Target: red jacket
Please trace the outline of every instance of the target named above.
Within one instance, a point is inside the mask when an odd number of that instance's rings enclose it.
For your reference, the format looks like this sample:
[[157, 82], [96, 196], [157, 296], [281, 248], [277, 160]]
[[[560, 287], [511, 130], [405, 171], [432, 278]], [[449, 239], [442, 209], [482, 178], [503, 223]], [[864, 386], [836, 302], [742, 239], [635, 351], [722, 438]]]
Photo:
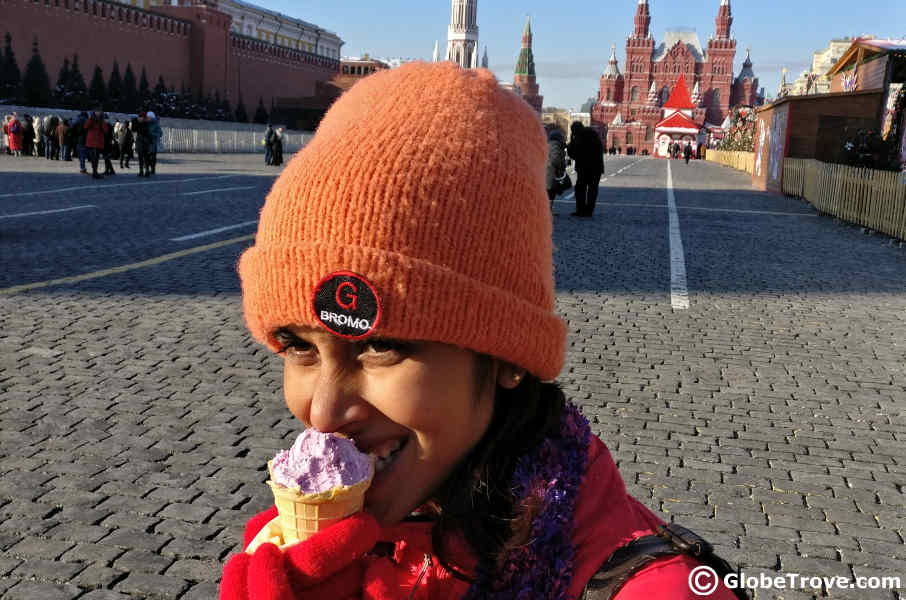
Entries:
[[105, 147], [105, 141], [106, 133], [109, 128], [108, 124], [102, 120], [91, 118], [86, 123], [86, 138], [85, 145], [87, 148], [102, 149]]
[[[617, 548], [637, 537], [654, 534], [657, 526], [664, 522], [637, 500], [627, 494], [625, 485], [607, 447], [594, 435], [589, 448], [588, 465], [579, 494], [574, 521], [573, 541], [577, 551], [576, 556], [573, 582], [570, 588], [570, 598], [577, 598], [590, 578]], [[696, 595], [688, 588], [688, 573], [700, 563], [686, 555], [657, 560], [639, 571], [621, 588], [614, 600], [701, 600], [704, 596]], [[708, 600], [736, 600], [736, 596], [721, 584], [718, 590], [707, 596]]]
[[[665, 523], [638, 501], [627, 494], [624, 483], [607, 447], [597, 436], [592, 436], [588, 456], [588, 464], [577, 501], [572, 539], [576, 550], [573, 581], [567, 594], [571, 600], [579, 597], [590, 578], [617, 548], [637, 537], [654, 534], [658, 525]], [[657, 560], [637, 572], [614, 596], [614, 600], [702, 600], [703, 596], [693, 594], [688, 585], [689, 573], [700, 563], [689, 557], [680, 555]], [[367, 584], [362, 600], [382, 600], [406, 597], [423, 553], [431, 551], [430, 526], [425, 523], [400, 525], [410, 530], [401, 538], [407, 540], [408, 547], [402, 552], [413, 555], [402, 563], [412, 565], [408, 585], [389, 585], [394, 580], [390, 572], [385, 579], [388, 589], [406, 589], [404, 594], [387, 593]], [[458, 600], [467, 592], [468, 584], [452, 578], [442, 569], [432, 569], [424, 578], [415, 596], [416, 600]], [[467, 557], [462, 541], [454, 539], [451, 544], [451, 554], [458, 563], [471, 571], [475, 559]], [[708, 600], [738, 600], [721, 582], [719, 589], [707, 596]]]

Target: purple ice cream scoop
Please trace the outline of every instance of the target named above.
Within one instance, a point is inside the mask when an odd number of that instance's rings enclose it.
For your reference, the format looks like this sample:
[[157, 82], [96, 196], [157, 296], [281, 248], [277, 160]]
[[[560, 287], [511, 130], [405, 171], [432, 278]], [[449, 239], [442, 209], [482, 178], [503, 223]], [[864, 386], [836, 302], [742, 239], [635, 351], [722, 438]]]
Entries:
[[298, 436], [290, 449], [277, 452], [271, 464], [271, 477], [274, 482], [289, 488], [299, 487], [303, 494], [322, 493], [340, 486], [351, 486], [372, 476], [373, 462], [371, 457], [359, 451], [351, 440], [308, 428]]

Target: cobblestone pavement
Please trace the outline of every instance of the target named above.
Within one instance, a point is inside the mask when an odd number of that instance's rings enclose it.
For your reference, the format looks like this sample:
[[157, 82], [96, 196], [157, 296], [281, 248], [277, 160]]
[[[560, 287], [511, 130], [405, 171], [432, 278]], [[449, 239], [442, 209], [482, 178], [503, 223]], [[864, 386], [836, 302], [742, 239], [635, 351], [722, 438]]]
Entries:
[[[747, 176], [709, 163], [671, 163], [691, 301], [688, 311], [671, 309], [666, 161], [610, 156], [594, 220], [569, 218], [570, 202], [560, 199], [555, 206], [557, 309], [569, 324], [568, 362], [560, 380], [613, 452], [631, 493], [664, 516], [701, 532], [748, 574], [838, 576], [906, 576], [906, 328], [906, 250], [817, 214], [799, 201], [751, 191]], [[246, 518], [270, 504], [264, 463], [273, 452], [287, 445], [298, 429], [282, 402], [280, 360], [250, 341], [242, 322], [235, 265], [277, 170], [265, 170], [258, 156], [166, 156], [155, 179], [121, 174], [98, 183], [74, 173], [73, 164], [0, 158], [0, 377], [0, 595], [11, 600], [152, 598], [215, 599], [222, 563], [237, 547]], [[757, 598], [905, 599], [906, 590], [759, 590]], [[9, 291], [14, 288], [88, 273], [92, 278]], [[236, 225], [231, 229], [179, 241], [173, 239]]]

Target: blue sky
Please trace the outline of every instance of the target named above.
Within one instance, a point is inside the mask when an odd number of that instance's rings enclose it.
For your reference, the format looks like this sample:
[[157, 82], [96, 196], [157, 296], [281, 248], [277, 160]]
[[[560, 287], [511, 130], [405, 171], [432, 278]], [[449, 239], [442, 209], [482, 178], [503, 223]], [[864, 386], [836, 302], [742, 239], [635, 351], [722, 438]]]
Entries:
[[[589, 97], [596, 95], [599, 78], [609, 58], [611, 45], [616, 43], [620, 69], [624, 70], [625, 39], [632, 31], [637, 0], [574, 0], [562, 3], [548, 0], [478, 0], [481, 49], [487, 45], [491, 68], [501, 80], [511, 81], [526, 15], [532, 16], [536, 69], [545, 105], [576, 109]], [[745, 47], [750, 46], [756, 74], [770, 95], [776, 94], [783, 66], [787, 67], [793, 79], [810, 64], [812, 52], [825, 48], [830, 39], [850, 35], [873, 34], [880, 37], [906, 37], [906, 0], [731, 0], [734, 20], [732, 31], [738, 41], [736, 73], [745, 57]], [[350, 56], [367, 52], [374, 56], [430, 59], [436, 39], [444, 52], [451, 0], [256, 0], [258, 4], [313, 23], [337, 33], [345, 42], [342, 54]], [[713, 31], [720, 0], [649, 0], [652, 17], [651, 32], [659, 44], [666, 29], [676, 27], [695, 27], [703, 46]]]

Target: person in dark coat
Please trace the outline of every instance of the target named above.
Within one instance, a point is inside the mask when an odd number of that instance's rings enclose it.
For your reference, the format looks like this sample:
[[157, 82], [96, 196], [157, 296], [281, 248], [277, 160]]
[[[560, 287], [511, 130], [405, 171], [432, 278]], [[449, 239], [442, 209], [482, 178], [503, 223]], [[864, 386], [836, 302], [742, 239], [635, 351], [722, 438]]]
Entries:
[[571, 125], [571, 139], [567, 149], [569, 156], [574, 160], [577, 177], [575, 186], [576, 210], [571, 216], [592, 218], [601, 178], [604, 172], [603, 151], [603, 146], [597, 133], [592, 129], [584, 127], [581, 122], [577, 121]]
[[135, 150], [139, 164], [139, 177], [150, 177], [151, 173], [151, 145], [152, 141], [148, 122], [146, 118], [146, 113], [140, 113], [137, 119], [134, 119], [132, 123], [135, 142]]
[[71, 121], [68, 118], [65, 122], [67, 128], [64, 134], [64, 144], [65, 148], [64, 159], [66, 161], [72, 161], [72, 157], [73, 153], [76, 148], [78, 140], [78, 129], [74, 127]]
[[268, 124], [264, 139], [265, 145], [265, 165], [273, 165], [273, 147], [275, 132], [271, 124], [269, 122]]
[[272, 150], [272, 166], [279, 166], [283, 164], [283, 128], [277, 128], [273, 137]]
[[692, 156], [692, 148], [691, 144], [688, 143], [684, 145], [683, 154], [685, 161], [685, 163], [688, 164]]
[[86, 129], [89, 118], [87, 112], [82, 111], [73, 127], [75, 130], [73, 134], [75, 139], [80, 166], [80, 173], [87, 174], [86, 165], [87, 152], [86, 143]]
[[559, 128], [555, 128], [548, 134], [548, 160], [546, 170], [546, 186], [548, 197], [551, 203], [551, 207], [553, 210], [553, 203], [556, 196], [561, 192], [560, 183], [566, 175], [566, 147], [563, 133]]
[[35, 132], [32, 117], [27, 114], [24, 117], [23, 153], [26, 156], [34, 156], [34, 140]]
[[104, 144], [103, 155], [105, 163], [105, 169], [104, 176], [116, 174], [113, 167], [112, 160], [115, 151], [117, 147], [113, 132], [113, 127], [106, 121], [107, 115], [103, 113], [102, 117], [105, 126], [104, 135]]

